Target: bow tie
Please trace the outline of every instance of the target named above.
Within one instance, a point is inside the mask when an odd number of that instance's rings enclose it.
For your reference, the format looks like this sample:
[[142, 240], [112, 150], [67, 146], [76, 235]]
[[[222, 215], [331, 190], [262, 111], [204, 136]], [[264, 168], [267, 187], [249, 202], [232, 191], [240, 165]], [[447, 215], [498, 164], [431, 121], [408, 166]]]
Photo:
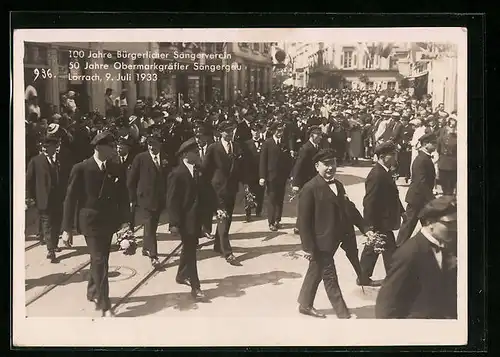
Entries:
[[431, 242], [431, 247], [437, 252], [442, 252], [444, 249], [444, 247], [442, 247], [436, 244], [432, 243]]
[[328, 181], [325, 182], [329, 185], [334, 184], [335, 183], [335, 179], [332, 180]]

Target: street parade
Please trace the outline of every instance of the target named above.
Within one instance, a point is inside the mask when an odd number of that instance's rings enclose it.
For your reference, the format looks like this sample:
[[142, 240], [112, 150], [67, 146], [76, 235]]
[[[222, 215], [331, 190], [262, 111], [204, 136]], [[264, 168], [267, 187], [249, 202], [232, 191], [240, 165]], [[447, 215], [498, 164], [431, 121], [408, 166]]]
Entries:
[[[103, 317], [116, 317], [111, 267], [118, 251], [123, 261], [139, 258], [159, 277], [175, 268], [175, 284], [187, 286], [191, 292], [183, 300], [202, 301], [211, 299], [204, 274], [236, 270], [249, 262], [252, 248], [242, 247], [234, 227], [259, 221], [265, 225], [262, 234], [288, 234], [301, 246], [294, 254], [304, 263], [301, 287], [287, 298], [297, 304], [297, 313], [322, 319], [328, 317], [324, 310], [315, 308], [316, 293], [322, 280], [334, 315], [341, 319], [357, 318], [357, 312], [350, 307], [340, 276], [337, 252], [340, 248], [354, 277], [354, 284], [364, 293], [367, 288], [377, 292], [373, 318], [457, 319], [457, 122], [462, 122], [455, 111], [446, 112], [443, 103], [433, 103], [431, 95], [415, 93], [408, 88], [314, 88], [275, 83], [270, 92], [238, 92], [230, 101], [215, 96], [209, 101], [191, 101], [169, 96], [162, 90], [157, 97], [134, 96], [133, 107], [127, 90], [104, 89], [105, 110], [85, 112], [78, 105], [79, 92], [71, 89], [63, 94], [60, 104], [40, 108], [36, 89], [28, 85], [25, 95], [26, 183], [25, 212], [35, 212], [34, 235], [50, 268], [79, 257], [76, 253], [66, 259], [67, 252], [77, 249], [76, 238], [83, 235], [84, 254], [89, 258], [86, 298]], [[165, 235], [180, 242], [177, 267], [166, 262], [163, 240]], [[359, 199], [351, 200], [347, 172], [366, 172], [358, 183]], [[200, 245], [208, 245], [219, 264], [202, 269]], [[375, 268], [381, 255], [383, 279], [376, 279]], [[167, 233], [159, 232], [165, 224], [169, 228]]]

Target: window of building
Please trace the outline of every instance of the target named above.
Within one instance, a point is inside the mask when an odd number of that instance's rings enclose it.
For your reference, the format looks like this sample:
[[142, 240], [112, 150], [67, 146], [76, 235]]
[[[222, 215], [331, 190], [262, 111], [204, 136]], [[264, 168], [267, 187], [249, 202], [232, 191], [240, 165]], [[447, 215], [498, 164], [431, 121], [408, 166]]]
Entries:
[[365, 59], [365, 68], [370, 69], [373, 67], [373, 63], [372, 59], [368, 56], [366, 56]]
[[390, 61], [390, 69], [397, 69], [398, 67], [398, 59], [396, 58], [391, 58]]
[[395, 90], [396, 88], [396, 83], [395, 81], [391, 81], [387, 83], [387, 89], [391, 90]]
[[222, 53], [224, 49], [224, 43], [218, 42], [220, 43], [216, 43], [215, 47], [216, 53]]
[[48, 65], [48, 56], [46, 47], [32, 44], [25, 44], [24, 49], [24, 63], [27, 64]]
[[344, 68], [350, 68], [354, 66], [353, 59], [354, 55], [352, 50], [344, 50], [343, 54], [343, 58], [342, 65]]

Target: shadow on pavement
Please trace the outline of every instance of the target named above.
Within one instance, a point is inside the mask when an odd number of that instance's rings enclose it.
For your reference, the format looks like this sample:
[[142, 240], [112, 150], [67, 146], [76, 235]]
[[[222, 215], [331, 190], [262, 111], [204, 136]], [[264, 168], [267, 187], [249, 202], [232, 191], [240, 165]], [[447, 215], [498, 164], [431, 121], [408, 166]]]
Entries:
[[[364, 306], [356, 308], [350, 308], [351, 313], [355, 314], [356, 315], [358, 319], [374, 319], [375, 317], [375, 305], [367, 305], [369, 306]], [[333, 309], [318, 309], [318, 311], [326, 315], [336, 315], [335, 311]]]
[[223, 297], [235, 298], [240, 297], [246, 294], [245, 289], [252, 287], [269, 284], [278, 285], [282, 284], [281, 279], [297, 279], [303, 276], [295, 272], [276, 271], [266, 273], [229, 276], [222, 279], [201, 280], [202, 290], [204, 284], [217, 284], [216, 288], [204, 290], [206, 297], [205, 301], [195, 301], [191, 296], [189, 292], [160, 294], [152, 296], [135, 296], [127, 300], [127, 304], [134, 305], [129, 307], [123, 312], [116, 315], [119, 317], [135, 317], [153, 314], [172, 307], [181, 311], [198, 309], [198, 303], [209, 303], [216, 298]]
[[[67, 248], [63, 248], [62, 252], [56, 257], [61, 261], [85, 254], [88, 254], [88, 247], [86, 246], [79, 246], [77, 247]], [[90, 260], [90, 256], [89, 254], [89, 258]]]
[[271, 239], [280, 235], [287, 234], [284, 232], [270, 232], [268, 231], [264, 232], [260, 232], [252, 231], [250, 232], [240, 232], [232, 234], [229, 235], [230, 241], [237, 240], [242, 240], [261, 239], [265, 239], [269, 236], [273, 237], [269, 239]]
[[88, 269], [84, 269], [71, 276], [67, 273], [58, 273], [50, 274], [46, 276], [40, 278], [32, 279], [26, 279], [25, 284], [25, 290], [27, 291], [35, 287], [40, 286], [47, 286], [57, 284], [61, 286], [68, 285], [74, 283], [79, 283], [88, 281], [88, 275], [91, 271]]

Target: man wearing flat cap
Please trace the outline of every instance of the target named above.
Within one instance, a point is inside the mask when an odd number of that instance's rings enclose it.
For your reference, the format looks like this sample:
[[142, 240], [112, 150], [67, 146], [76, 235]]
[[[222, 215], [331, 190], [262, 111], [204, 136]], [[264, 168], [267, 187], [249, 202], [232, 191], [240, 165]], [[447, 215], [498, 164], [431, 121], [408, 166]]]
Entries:
[[194, 298], [204, 298], [204, 295], [200, 288], [200, 283], [198, 275], [196, 255], [199, 238], [202, 233], [202, 229], [203, 211], [201, 175], [199, 168], [201, 163], [198, 146], [194, 138], [192, 138], [182, 144], [177, 153], [179, 160], [179, 165], [169, 174], [167, 182], [167, 209], [169, 216], [170, 224], [175, 227], [177, 231], [180, 235], [183, 246], [180, 258], [178, 270], [176, 278], [177, 283], [190, 286], [192, 290], [191, 293]]
[[419, 217], [422, 221], [422, 228], [413, 238], [409, 240], [394, 253], [392, 266], [377, 296], [375, 312], [376, 318], [383, 319], [397, 318], [420, 319], [457, 319], [457, 212], [456, 201], [453, 196], [443, 196], [429, 201], [420, 212]]
[[274, 122], [271, 128], [273, 136], [265, 141], [262, 146], [259, 168], [259, 184], [263, 187], [267, 187], [268, 201], [268, 205], [267, 209], [269, 229], [274, 232], [281, 228], [280, 222], [281, 222], [287, 180], [291, 171], [292, 161], [288, 147], [283, 140], [284, 126], [283, 122]]
[[[382, 254], [385, 270], [388, 271], [391, 261], [391, 257], [396, 247], [394, 235], [393, 231], [399, 229], [401, 225], [401, 218], [405, 212], [399, 197], [399, 192], [390, 172], [390, 168], [394, 166], [396, 161], [396, 148], [393, 143], [388, 142], [378, 145], [375, 150], [378, 160], [367, 176], [365, 183], [365, 195], [363, 199], [363, 216], [370, 229], [384, 237], [385, 245]], [[378, 286], [379, 284], [371, 279], [379, 254], [371, 245], [365, 245], [361, 257], [362, 277], [357, 279], [357, 284], [363, 286]]]
[[[312, 158], [318, 153], [320, 144], [322, 139], [322, 130], [317, 126], [311, 126], [308, 131], [309, 140], [300, 148], [297, 160], [294, 165], [292, 172], [292, 190], [294, 194], [298, 194], [301, 188], [311, 179], [317, 174], [315, 166]], [[298, 226], [297, 221], [294, 230], [295, 235], [299, 233]]]
[[236, 196], [239, 187], [239, 183], [243, 180], [242, 175], [243, 155], [242, 150], [239, 144], [233, 141], [234, 133], [236, 126], [234, 122], [228, 121], [220, 123], [218, 129], [222, 139], [208, 147], [202, 170], [206, 177], [210, 181], [215, 192], [216, 197], [214, 210], [220, 215], [224, 214], [226, 218], [220, 220], [217, 226], [214, 245], [214, 251], [220, 254], [230, 265], [240, 265], [233, 254], [229, 238], [229, 230], [231, 225]]
[[430, 201], [435, 198], [433, 191], [435, 184], [436, 177], [435, 166], [432, 160], [432, 154], [436, 148], [436, 143], [437, 139], [435, 133], [426, 133], [419, 139], [421, 147], [417, 156], [411, 167], [411, 174], [412, 180], [406, 195], [405, 200], [407, 204], [406, 213], [406, 218], [403, 223], [399, 232], [396, 243], [398, 247], [404, 243], [412, 236], [418, 221], [418, 215], [421, 209]]
[[333, 257], [340, 245], [345, 252], [359, 277], [360, 270], [354, 225], [358, 227], [363, 234], [370, 234], [364, 221], [356, 207], [347, 197], [344, 186], [335, 178], [336, 168], [336, 160], [334, 152], [330, 149], [322, 149], [312, 158], [318, 174], [306, 183], [302, 189], [299, 199], [298, 220], [302, 248], [309, 262], [309, 267], [305, 276], [298, 299], [300, 313], [314, 317], [325, 318], [326, 316], [314, 309], [313, 305], [318, 286], [323, 279], [328, 298], [338, 318], [353, 318], [343, 298], [339, 285]]
[[143, 255], [149, 257], [153, 267], [157, 268], [159, 264], [157, 248], [157, 232], [160, 216], [165, 207], [166, 202], [167, 177], [170, 170], [170, 166], [165, 154], [162, 150], [162, 136], [154, 132], [147, 137], [147, 151], [138, 154], [134, 159], [128, 177], [127, 182], [131, 211], [137, 206], [143, 214], [144, 222]]
[[96, 303], [96, 309], [101, 310], [103, 316], [112, 316], [108, 282], [109, 256], [113, 232], [117, 232], [120, 227], [125, 228], [128, 217], [128, 205], [126, 191], [126, 183], [121, 179], [119, 166], [110, 160], [116, 154], [115, 139], [110, 132], [105, 131], [95, 136], [91, 143], [94, 147], [94, 156], [73, 166], [71, 173], [64, 203], [63, 228], [63, 238], [64, 242], [70, 242], [75, 214], [78, 208], [79, 231], [84, 235], [90, 254], [91, 259], [90, 272], [87, 290], [87, 299]]
[[[252, 137], [250, 140], [245, 141], [242, 147], [244, 155], [244, 169], [245, 173], [244, 175], [245, 183], [252, 194], [255, 195], [255, 204], [256, 202], [255, 212], [256, 216], [260, 218], [262, 210], [264, 195], [264, 187], [259, 185], [259, 169], [261, 152], [264, 141], [260, 136], [262, 125], [254, 122], [250, 126]], [[246, 221], [251, 222], [251, 208], [246, 208]], [[247, 202], [245, 202], [245, 207], [248, 207]]]
[[60, 144], [59, 137], [47, 135], [40, 140], [41, 148], [41, 153], [31, 159], [28, 165], [26, 174], [27, 198], [34, 200], [39, 216], [41, 238], [46, 245], [47, 249], [47, 258], [53, 263], [58, 263], [55, 253], [62, 251], [58, 247], [58, 243], [61, 230], [61, 225], [63, 213], [63, 204], [71, 166], [69, 161], [57, 153], [57, 149]]

